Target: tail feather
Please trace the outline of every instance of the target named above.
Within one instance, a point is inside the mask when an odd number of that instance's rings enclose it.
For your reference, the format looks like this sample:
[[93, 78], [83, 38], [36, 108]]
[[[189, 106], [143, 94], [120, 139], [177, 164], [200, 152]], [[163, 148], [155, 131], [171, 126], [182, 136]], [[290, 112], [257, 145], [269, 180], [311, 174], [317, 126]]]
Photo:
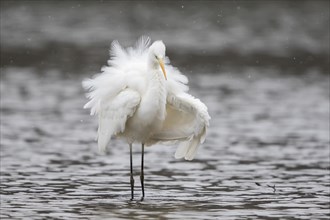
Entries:
[[200, 136], [196, 136], [198, 137], [193, 137], [192, 139], [181, 143], [177, 149], [175, 155], [175, 157], [176, 159], [185, 158], [185, 160], [192, 160], [194, 157], [196, 153], [200, 143]]
[[185, 155], [189, 147], [189, 141], [187, 141], [180, 143], [180, 144], [177, 149], [175, 154], [175, 158], [178, 159], [185, 157]]
[[199, 142], [199, 138], [195, 138], [197, 137], [193, 138], [187, 151], [185, 155], [185, 159], [188, 160], [192, 160], [194, 157], [197, 151], [199, 144], [200, 140]]

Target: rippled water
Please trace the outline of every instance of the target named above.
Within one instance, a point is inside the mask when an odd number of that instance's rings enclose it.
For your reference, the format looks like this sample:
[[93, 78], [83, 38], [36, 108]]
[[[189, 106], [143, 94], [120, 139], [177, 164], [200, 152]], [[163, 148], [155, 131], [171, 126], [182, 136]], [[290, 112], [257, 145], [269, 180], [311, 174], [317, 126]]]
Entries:
[[72, 218], [87, 219], [145, 219], [149, 218], [168, 219], [241, 219], [245, 218], [256, 219], [296, 218], [301, 219], [326, 219], [330, 217], [329, 134], [329, 85], [328, 76], [319, 74], [314, 71], [298, 76], [280, 74], [275, 71], [251, 69], [242, 74], [231, 73], [190, 75], [191, 93], [199, 97], [208, 105], [212, 119], [206, 143], [200, 149], [194, 161], [174, 160], [175, 147], [154, 146], [146, 149], [145, 162], [145, 176], [146, 198], [142, 203], [138, 199], [141, 194], [139, 180], [140, 146], [136, 145], [134, 157], [136, 189], [135, 193], [136, 201], [130, 201], [129, 170], [129, 150], [126, 144], [117, 140], [112, 141], [106, 154], [98, 154], [95, 139], [96, 132], [96, 119], [89, 116], [87, 111], [81, 108], [86, 101], [79, 83], [84, 76], [72, 75], [62, 75], [54, 70], [39, 74], [33, 69], [21, 68], [2, 68], [1, 94], [1, 219], [43, 219], [47, 218], [68, 219]]

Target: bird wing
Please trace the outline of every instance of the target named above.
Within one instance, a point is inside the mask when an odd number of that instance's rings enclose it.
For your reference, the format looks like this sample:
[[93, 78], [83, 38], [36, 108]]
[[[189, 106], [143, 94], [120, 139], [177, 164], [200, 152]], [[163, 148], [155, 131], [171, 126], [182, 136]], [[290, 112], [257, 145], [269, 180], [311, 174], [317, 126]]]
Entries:
[[90, 79], [83, 80], [82, 87], [88, 91], [86, 95], [89, 100], [89, 102], [85, 104], [84, 108], [91, 108], [91, 115], [98, 114], [101, 108], [100, 104], [103, 99], [111, 99], [123, 89], [127, 87], [132, 87], [137, 90], [142, 90], [145, 86], [145, 79], [141, 71], [145, 70], [145, 66], [147, 54], [147, 48], [151, 42], [149, 37], [142, 36], [136, 43], [135, 47], [125, 49], [120, 45], [118, 41], [113, 41], [111, 45], [110, 58], [108, 61], [108, 66], [102, 67], [101, 73]]
[[90, 114], [95, 115], [99, 113], [101, 108], [100, 104], [105, 99], [109, 100], [117, 95], [121, 90], [127, 86], [127, 79], [124, 73], [115, 68], [111, 67], [107, 67], [102, 73], [96, 76], [92, 79], [85, 79], [82, 83], [83, 87], [87, 92], [86, 96], [89, 100], [84, 106], [85, 109], [90, 107], [91, 111]]
[[141, 98], [139, 93], [131, 89], [127, 88], [122, 91], [111, 100], [104, 99], [100, 104], [99, 120], [98, 137], [98, 146], [101, 151], [104, 151], [112, 135], [115, 135], [119, 133], [124, 131], [127, 119], [133, 116], [140, 102]]
[[89, 100], [85, 105], [84, 108], [91, 108], [91, 115], [99, 115], [98, 142], [99, 150], [104, 150], [112, 135], [124, 131], [127, 119], [133, 115], [141, 99], [140, 94], [143, 94], [146, 87], [146, 79], [144, 75], [147, 59], [147, 50], [150, 43], [150, 38], [142, 36], [138, 41], [134, 47], [128, 48], [124, 48], [116, 41], [112, 42], [110, 53], [110, 58], [108, 61], [108, 66], [103, 66], [101, 73], [90, 79], [83, 80], [82, 85], [88, 91], [86, 95]]
[[207, 111], [207, 108], [201, 101], [186, 93], [181, 93], [179, 94], [169, 94], [167, 98], [167, 107], [166, 105], [167, 114], [161, 130], [155, 134], [153, 136], [151, 139], [156, 142], [164, 142], [179, 141], [181, 142], [175, 154], [175, 158], [183, 158], [183, 157], [187, 160], [192, 160], [194, 157], [198, 147], [200, 143], [204, 143], [206, 132], [206, 130], [209, 125], [209, 121], [210, 117]]

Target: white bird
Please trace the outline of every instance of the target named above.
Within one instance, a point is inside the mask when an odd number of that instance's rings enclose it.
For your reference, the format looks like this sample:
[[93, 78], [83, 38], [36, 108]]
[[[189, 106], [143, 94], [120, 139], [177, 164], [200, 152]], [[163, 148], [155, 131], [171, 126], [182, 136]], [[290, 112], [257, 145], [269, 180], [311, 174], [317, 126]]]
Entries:
[[199, 100], [188, 94], [188, 79], [176, 68], [170, 65], [168, 59], [165, 55], [165, 44], [161, 41], [156, 41], [149, 47], [151, 38], [143, 36], [139, 39], [134, 47], [123, 49], [117, 40], [112, 42], [110, 53], [111, 57], [107, 66], [103, 67], [101, 73], [92, 78], [83, 80], [83, 87], [88, 91], [87, 96], [90, 100], [83, 108], [91, 108], [91, 115], [97, 114], [99, 119], [98, 136], [98, 146], [101, 151], [105, 150], [112, 136], [124, 139], [129, 144], [130, 152], [130, 169], [131, 201], [134, 197], [134, 186], [132, 156], [132, 143], [142, 143], [141, 172], [140, 176], [143, 201], [144, 195], [144, 145], [148, 146], [158, 143], [171, 143], [180, 142], [174, 158], [184, 158], [191, 161], [194, 157], [199, 144], [204, 142], [210, 118], [206, 106]]

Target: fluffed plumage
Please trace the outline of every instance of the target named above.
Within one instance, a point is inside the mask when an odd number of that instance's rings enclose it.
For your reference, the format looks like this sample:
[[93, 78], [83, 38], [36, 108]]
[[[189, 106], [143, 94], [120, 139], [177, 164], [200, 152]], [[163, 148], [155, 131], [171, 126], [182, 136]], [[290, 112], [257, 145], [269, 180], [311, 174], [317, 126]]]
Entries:
[[[83, 81], [83, 87], [88, 90], [87, 97], [89, 101], [83, 108], [91, 108], [91, 115], [98, 115], [99, 119], [98, 138], [98, 145], [100, 150], [104, 150], [112, 136], [117, 136], [123, 138], [130, 144], [134, 142], [138, 142], [150, 145], [157, 143], [171, 143], [180, 142], [174, 157], [190, 160], [194, 159], [198, 146], [205, 141], [206, 130], [209, 125], [209, 121], [210, 117], [208, 113], [207, 108], [201, 101], [188, 94], [187, 77], [180, 73], [178, 69], [170, 65], [167, 57], [165, 57], [165, 45], [160, 41], [156, 41], [150, 46], [150, 37], [141, 37], [137, 42], [135, 46], [125, 49], [116, 41], [112, 42], [110, 53], [111, 58], [108, 62], [108, 66], [102, 68], [102, 72], [91, 79], [87, 79]], [[164, 77], [159, 66], [154, 66], [154, 60], [165, 59], [165, 69], [167, 74]]]

